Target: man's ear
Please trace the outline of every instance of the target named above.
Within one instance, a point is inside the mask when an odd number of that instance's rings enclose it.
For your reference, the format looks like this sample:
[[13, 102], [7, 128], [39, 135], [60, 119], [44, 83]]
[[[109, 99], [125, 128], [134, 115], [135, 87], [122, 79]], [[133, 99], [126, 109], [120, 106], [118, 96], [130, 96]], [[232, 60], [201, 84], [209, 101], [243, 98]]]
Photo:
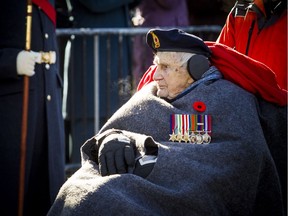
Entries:
[[189, 75], [188, 84], [193, 84], [191, 83], [195, 82], [193, 78]]

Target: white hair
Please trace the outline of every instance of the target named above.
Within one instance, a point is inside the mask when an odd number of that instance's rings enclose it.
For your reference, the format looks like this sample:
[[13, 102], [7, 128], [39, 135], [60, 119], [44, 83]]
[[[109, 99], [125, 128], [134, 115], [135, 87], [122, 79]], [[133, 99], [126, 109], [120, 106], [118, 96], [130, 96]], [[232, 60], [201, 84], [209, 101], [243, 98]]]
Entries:
[[159, 64], [164, 64], [173, 66], [178, 67], [183, 67], [187, 68], [187, 63], [193, 54], [192, 53], [180, 52], [157, 52], [154, 57], [154, 59], [153, 63], [158, 65]]

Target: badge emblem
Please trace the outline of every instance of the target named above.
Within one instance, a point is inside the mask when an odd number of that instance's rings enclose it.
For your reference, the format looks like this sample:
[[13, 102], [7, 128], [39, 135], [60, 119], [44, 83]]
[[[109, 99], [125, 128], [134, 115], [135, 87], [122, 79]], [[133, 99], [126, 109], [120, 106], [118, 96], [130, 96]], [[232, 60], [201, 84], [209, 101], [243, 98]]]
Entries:
[[156, 49], [160, 47], [160, 43], [159, 39], [156, 34], [152, 31], [150, 33], [152, 36], [154, 44], [154, 48]]

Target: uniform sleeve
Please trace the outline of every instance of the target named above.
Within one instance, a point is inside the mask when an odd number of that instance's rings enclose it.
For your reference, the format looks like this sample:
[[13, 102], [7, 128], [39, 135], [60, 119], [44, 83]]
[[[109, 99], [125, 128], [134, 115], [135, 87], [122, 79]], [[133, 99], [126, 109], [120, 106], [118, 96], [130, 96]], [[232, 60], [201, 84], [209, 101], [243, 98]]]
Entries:
[[18, 78], [16, 66], [16, 60], [18, 53], [22, 50], [18, 49], [8, 48], [3, 48], [5, 49], [0, 49], [0, 80], [2, 80], [14, 78], [14, 79]]
[[230, 47], [233, 48], [235, 47], [235, 30], [234, 32], [235, 24], [235, 19], [233, 15], [233, 12], [234, 8], [233, 8], [227, 17], [226, 22], [220, 33], [216, 42], [221, 43]]
[[79, 0], [81, 4], [82, 4], [86, 7], [93, 12], [98, 12], [98, 13], [102, 12], [106, 12], [122, 6], [125, 5], [129, 4], [134, 2], [134, 0], [97, 0]]

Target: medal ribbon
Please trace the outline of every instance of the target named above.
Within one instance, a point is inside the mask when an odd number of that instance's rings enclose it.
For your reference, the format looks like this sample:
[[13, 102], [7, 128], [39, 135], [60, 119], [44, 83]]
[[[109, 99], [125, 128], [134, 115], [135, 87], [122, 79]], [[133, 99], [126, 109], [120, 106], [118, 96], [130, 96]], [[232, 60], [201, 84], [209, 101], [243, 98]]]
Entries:
[[186, 113], [185, 118], [186, 122], [185, 133], [188, 133], [189, 135], [190, 124], [189, 119], [189, 115], [187, 114]]
[[204, 128], [204, 126], [203, 115], [197, 115], [197, 132], [202, 132]]
[[191, 129], [190, 130], [191, 132], [195, 132], [196, 130], [196, 115], [192, 114], [190, 116], [191, 121], [190, 119], [191, 123], [191, 126], [190, 124]]
[[211, 131], [212, 119], [211, 115], [205, 115], [205, 132], [209, 132], [207, 133], [211, 134]]
[[182, 135], [184, 135], [186, 128], [187, 123], [186, 122], [185, 114], [183, 114], [181, 115], [182, 123]]
[[178, 114], [176, 114], [177, 122], [177, 133], [178, 135], [181, 131], [182, 126], [181, 123], [181, 116]]
[[176, 115], [172, 114], [170, 116], [170, 134], [172, 134], [174, 132], [175, 128], [175, 116]]

